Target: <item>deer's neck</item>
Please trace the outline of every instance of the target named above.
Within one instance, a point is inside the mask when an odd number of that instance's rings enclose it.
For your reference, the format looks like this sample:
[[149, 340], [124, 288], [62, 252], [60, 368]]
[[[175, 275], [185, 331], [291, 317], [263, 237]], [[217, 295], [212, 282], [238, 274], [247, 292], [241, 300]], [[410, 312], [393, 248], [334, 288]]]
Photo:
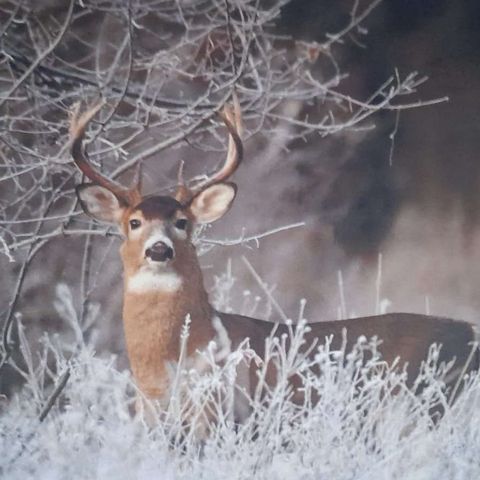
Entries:
[[212, 321], [213, 311], [203, 284], [203, 278], [196, 256], [183, 264], [173, 264], [171, 268], [154, 270], [145, 269], [132, 271], [125, 265], [125, 287], [123, 314], [126, 343], [131, 366], [138, 383], [148, 396], [159, 397], [162, 392], [151, 391], [166, 374], [165, 370], [168, 363], [178, 361], [180, 350], [180, 339], [183, 326], [188, 315], [191, 319], [189, 336], [187, 346], [187, 356], [207, 345], [214, 336]]

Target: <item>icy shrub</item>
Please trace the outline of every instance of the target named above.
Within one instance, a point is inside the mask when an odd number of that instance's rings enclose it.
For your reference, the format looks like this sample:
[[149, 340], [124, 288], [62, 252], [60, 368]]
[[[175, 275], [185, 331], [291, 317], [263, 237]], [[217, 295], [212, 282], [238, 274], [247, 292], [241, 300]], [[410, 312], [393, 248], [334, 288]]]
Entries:
[[[99, 358], [83, 341], [67, 351], [46, 336], [43, 340], [44, 350], [39, 362], [32, 360], [26, 341], [22, 341], [22, 350], [26, 358], [25, 387], [17, 396], [4, 403], [0, 421], [1, 477], [11, 479], [70, 479], [81, 478], [149, 479], [153, 478], [222, 479], [369, 479], [374, 478], [471, 479], [480, 476], [480, 385], [478, 376], [466, 377], [463, 391], [453, 406], [448, 404], [442, 379], [450, 367], [436, 364], [437, 350], [434, 346], [420, 376], [425, 388], [418, 396], [406, 387], [405, 372], [384, 363], [378, 353], [376, 340], [360, 339], [353, 352], [332, 351], [330, 339], [319, 345], [309, 346], [302, 343], [306, 325], [302, 323], [290, 331], [290, 350], [286, 350], [286, 337], [268, 341], [266, 360], [262, 364], [246, 342], [219, 362], [217, 347], [213, 343], [203, 352], [205, 368], [202, 373], [191, 369], [181, 360], [172, 381], [172, 400], [153, 427], [132, 414], [137, 392], [129, 373], [116, 371], [114, 358]], [[62, 373], [68, 368], [71, 375], [58, 401], [42, 423], [38, 416], [52, 390], [46, 379]], [[258, 363], [259, 386], [252, 396], [235, 383], [238, 365], [251, 362]], [[233, 407], [239, 399], [251, 410], [242, 423], [234, 423]], [[276, 365], [276, 384], [269, 385], [264, 381], [268, 360]], [[432, 406], [441, 404], [445, 411], [442, 419], [434, 424], [430, 414]], [[302, 379], [302, 391], [294, 391], [290, 380], [294, 377]], [[317, 353], [313, 360], [306, 354], [310, 347]], [[181, 342], [189, 340], [186, 329]]]

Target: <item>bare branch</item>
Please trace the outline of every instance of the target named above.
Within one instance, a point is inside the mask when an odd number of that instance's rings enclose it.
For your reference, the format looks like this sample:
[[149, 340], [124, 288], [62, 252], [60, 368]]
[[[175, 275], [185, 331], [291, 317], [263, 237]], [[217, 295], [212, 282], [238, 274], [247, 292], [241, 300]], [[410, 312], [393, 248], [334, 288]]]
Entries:
[[54, 405], [56, 401], [64, 389], [70, 377], [70, 370], [68, 367], [65, 372], [61, 376], [57, 384], [47, 402], [38, 417], [40, 422], [43, 422]]
[[75, 4], [75, 0], [70, 0], [69, 8], [63, 25], [59, 33], [52, 43], [43, 51], [24, 73], [2, 97], [0, 100], [0, 108], [6, 102], [35, 70], [38, 66], [43, 61], [52, 53], [62, 40], [70, 24], [72, 17], [73, 9]]

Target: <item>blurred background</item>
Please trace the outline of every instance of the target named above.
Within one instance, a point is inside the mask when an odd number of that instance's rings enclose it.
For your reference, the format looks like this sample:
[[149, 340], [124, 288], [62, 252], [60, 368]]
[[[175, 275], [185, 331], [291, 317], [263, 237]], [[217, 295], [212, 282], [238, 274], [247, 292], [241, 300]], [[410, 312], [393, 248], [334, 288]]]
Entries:
[[[343, 92], [364, 98], [392, 73], [417, 71], [429, 78], [419, 89], [418, 98], [450, 97], [447, 102], [430, 107], [402, 111], [397, 119], [397, 112], [381, 112], [375, 116], [375, 130], [362, 134], [347, 134], [297, 146], [281, 164], [285, 185], [277, 190], [274, 210], [282, 222], [306, 219], [306, 228], [263, 242], [255, 261], [263, 277], [277, 284], [283, 300], [286, 291], [289, 306], [301, 295], [308, 299], [308, 317], [332, 318], [337, 314], [339, 302], [338, 271], [342, 271], [347, 314], [362, 315], [375, 313], [378, 255], [382, 253], [380, 297], [392, 303], [388, 310], [423, 312], [478, 321], [478, 237], [480, 108], [480, 5], [474, 1], [417, 1], [387, 0], [378, 6], [363, 25], [369, 30], [361, 45], [353, 43], [342, 48], [337, 58], [349, 77], [340, 85]], [[340, 25], [350, 4], [337, 1], [333, 9], [328, 2], [301, 1], [290, 3], [284, 11], [283, 24], [288, 32], [302, 38], [322, 40], [322, 32], [331, 31]], [[280, 241], [286, 251], [277, 256]], [[391, 135], [396, 131], [392, 153]], [[264, 264], [265, 258], [274, 257]]]
[[[145, 193], [158, 193], [173, 185], [179, 161], [185, 159], [187, 175], [192, 176], [213, 167], [223, 157], [224, 135], [220, 125], [202, 124], [202, 117], [224, 94], [241, 67], [246, 73], [237, 81], [246, 124], [245, 159], [234, 179], [240, 188], [234, 207], [224, 219], [202, 233], [203, 239], [236, 240], [292, 224], [305, 223], [253, 242], [209, 249], [209, 243], [200, 244], [206, 286], [222, 307], [217, 290], [233, 282], [227, 307], [273, 320], [279, 317], [264, 294], [267, 288], [289, 317], [296, 319], [301, 298], [307, 299], [306, 318], [315, 321], [395, 311], [426, 313], [478, 322], [480, 273], [479, 196], [477, 187], [480, 171], [480, 4], [474, 0], [386, 0], [382, 2], [307, 0], [260, 2], [232, 2], [230, 12], [213, 2], [187, 2], [180, 13], [176, 2], [50, 2], [0, 3], [1, 62], [0, 121], [2, 126], [0, 188], [2, 241], [0, 302], [3, 321], [14, 319], [8, 336], [11, 359], [15, 360], [16, 322], [21, 321], [32, 345], [40, 345], [43, 332], [73, 335], [69, 323], [72, 305], [86, 341], [91, 341], [98, 352], [117, 352], [121, 369], [126, 366], [121, 323], [122, 271], [118, 250], [121, 239], [91, 224], [76, 205], [72, 189], [81, 179], [70, 162], [67, 147], [67, 112], [73, 102], [100, 94], [116, 101], [114, 110], [103, 114], [103, 126], [93, 129], [94, 160], [110, 175], [132, 158], [143, 162]], [[381, 106], [391, 88], [414, 72], [427, 79], [397, 90], [394, 99]], [[8, 392], [16, 381], [13, 368], [6, 365], [0, 375], [0, 391]], [[412, 108], [390, 108], [447, 97], [448, 101]], [[143, 160], [142, 153], [162, 142], [168, 145]], [[173, 141], [177, 132], [185, 132], [198, 121], [193, 133]], [[250, 263], [266, 285], [259, 284], [245, 262]], [[80, 232], [96, 228], [97, 233], [88, 237]], [[279, 53], [271, 56], [267, 45], [274, 45]], [[369, 110], [359, 104], [372, 102]]]

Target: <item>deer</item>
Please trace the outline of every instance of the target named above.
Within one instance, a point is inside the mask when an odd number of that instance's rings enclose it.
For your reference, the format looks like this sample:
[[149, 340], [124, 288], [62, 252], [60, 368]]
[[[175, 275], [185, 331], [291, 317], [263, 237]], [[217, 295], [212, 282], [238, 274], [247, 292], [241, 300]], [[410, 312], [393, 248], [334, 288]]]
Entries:
[[[135, 382], [146, 399], [168, 403], [170, 381], [168, 366], [179, 360], [181, 330], [187, 316], [191, 321], [186, 355], [195, 369], [195, 356], [214, 340], [231, 352], [247, 339], [250, 347], [261, 360], [265, 356], [266, 339], [288, 333], [288, 325], [230, 313], [218, 312], [210, 303], [192, 236], [195, 226], [220, 220], [230, 209], [237, 194], [237, 186], [229, 180], [241, 163], [243, 158], [242, 117], [238, 100], [234, 99], [234, 109], [227, 105], [219, 114], [228, 132], [227, 158], [215, 172], [192, 186], [187, 186], [180, 176], [176, 191], [170, 195], [141, 195], [139, 181], [128, 188], [102, 174], [90, 161], [83, 144], [88, 125], [103, 105], [98, 104], [81, 113], [78, 106], [72, 111], [70, 125], [70, 150], [74, 163], [90, 182], [77, 185], [76, 192], [83, 211], [99, 222], [118, 225], [123, 237], [120, 253], [124, 271], [123, 322], [128, 358]], [[455, 361], [455, 367], [450, 376], [450, 386], [460, 381], [465, 372], [478, 371], [479, 361], [476, 345], [477, 336], [474, 326], [463, 321], [411, 313], [389, 313], [353, 319], [310, 322], [305, 343], [332, 341], [332, 348], [340, 348], [346, 334], [348, 352], [360, 337], [381, 339], [380, 350], [384, 360], [390, 364], [397, 360], [407, 369], [408, 385], [412, 385], [433, 343], [441, 345], [439, 361]], [[250, 392], [255, 392], [257, 364], [252, 361], [243, 377]], [[275, 373], [272, 368], [268, 382], [275, 383]]]

